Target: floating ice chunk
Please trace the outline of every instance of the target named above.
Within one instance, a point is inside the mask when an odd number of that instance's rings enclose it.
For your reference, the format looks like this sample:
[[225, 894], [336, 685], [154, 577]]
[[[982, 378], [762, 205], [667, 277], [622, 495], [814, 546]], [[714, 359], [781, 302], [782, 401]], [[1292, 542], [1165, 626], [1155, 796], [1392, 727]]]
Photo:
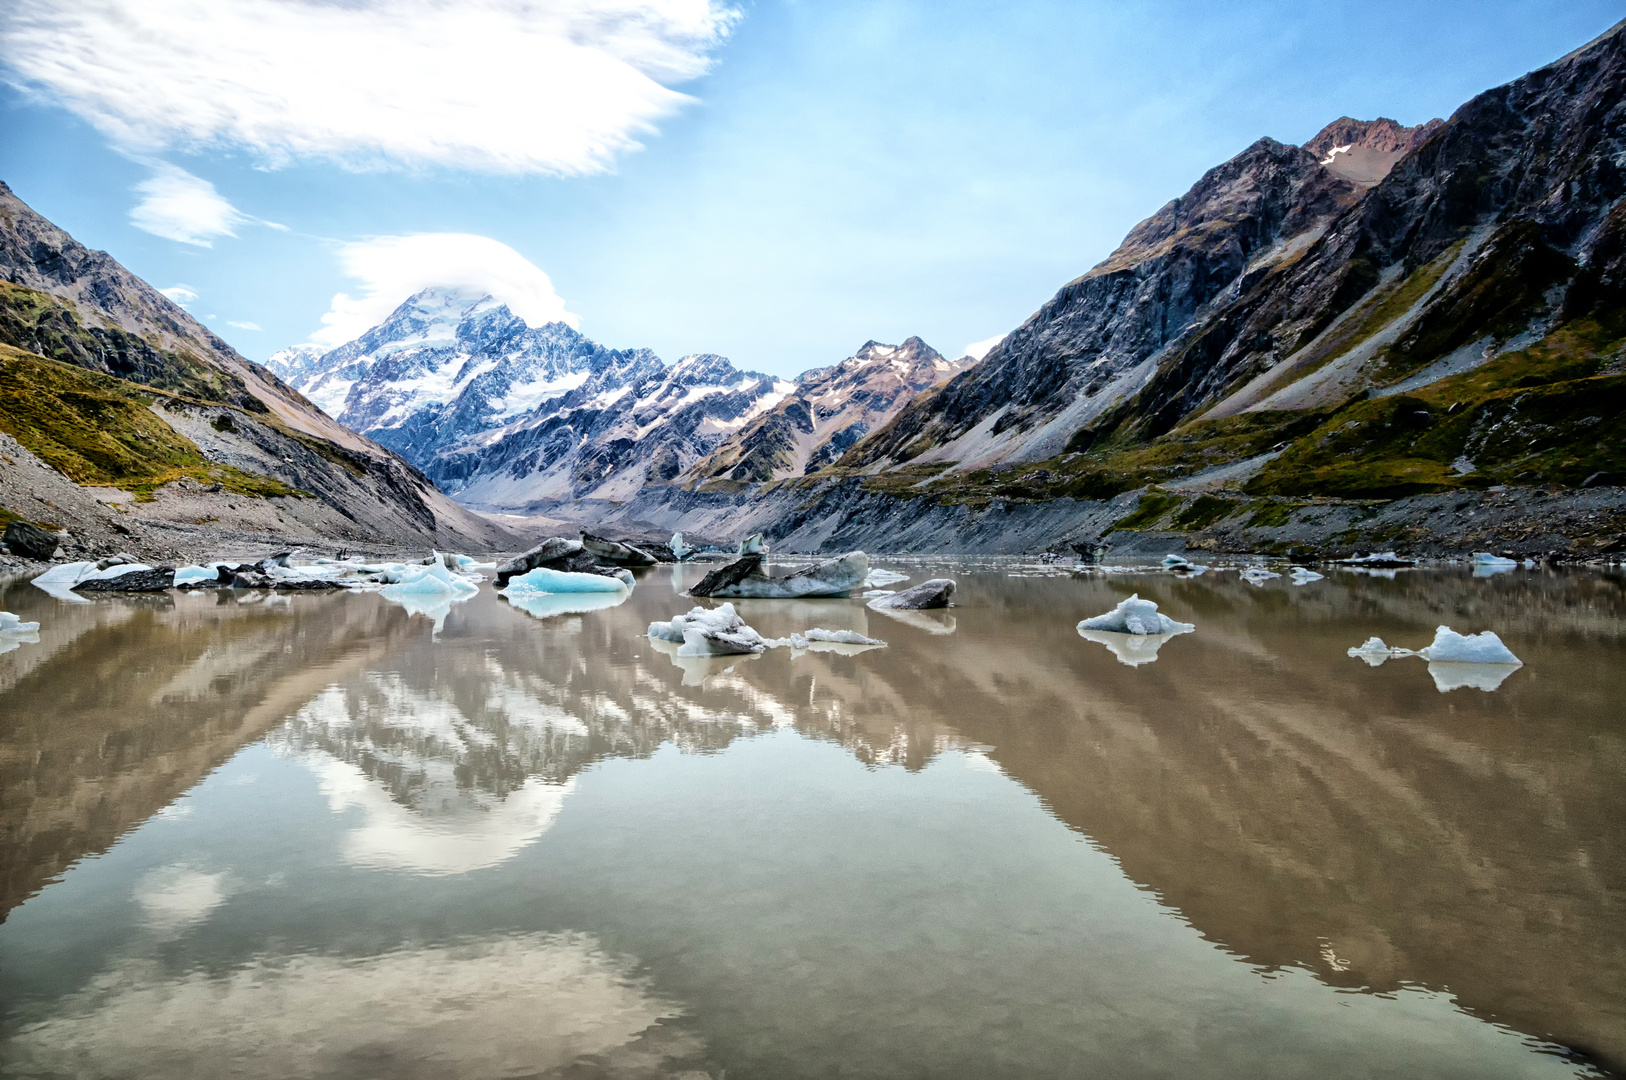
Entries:
[[1258, 566], [1249, 566], [1240, 571], [1242, 579], [1253, 585], [1258, 586], [1269, 580], [1279, 578], [1280, 574]]
[[695, 549], [687, 545], [684, 540], [681, 531], [673, 534], [668, 546], [674, 557], [679, 561], [685, 561], [695, 553]]
[[682, 643], [677, 650], [678, 656], [734, 655], [761, 652], [771, 644], [756, 631], [747, 625], [729, 602], [714, 609], [695, 607], [686, 615], [678, 616], [667, 622], [651, 622], [646, 635], [652, 639]]
[[615, 592], [545, 593], [528, 590], [510, 590], [502, 594], [506, 602], [532, 616], [540, 619], [569, 614], [581, 614], [617, 606], [625, 602], [632, 595], [626, 590]]
[[933, 579], [895, 594], [872, 599], [867, 606], [874, 610], [940, 609], [948, 607], [951, 599], [957, 590], [957, 583], [952, 579]]
[[223, 565], [236, 565], [219, 562], [212, 562], [206, 564], [185, 566], [176, 570], [173, 579], [173, 584], [177, 587], [188, 584], [210, 583], [218, 581], [218, 568]]
[[684, 630], [692, 628], [725, 631], [745, 625], [731, 603], [725, 603], [716, 608], [694, 607], [685, 615], [678, 616], [669, 621], [657, 621], [649, 624], [647, 634], [650, 638], [682, 643], [684, 639]]
[[1394, 550], [1380, 552], [1374, 552], [1337, 561], [1339, 565], [1373, 568], [1409, 568], [1417, 565], [1417, 560], [1399, 556]]
[[760, 532], [750, 535], [739, 543], [738, 555], [767, 554], [767, 545], [764, 535]]
[[1515, 568], [1518, 564], [1515, 560], [1503, 557], [1487, 552], [1476, 552], [1471, 556], [1474, 566], [1492, 566], [1510, 569]]
[[1428, 664], [1428, 670], [1439, 692], [1443, 693], [1460, 688], [1471, 688], [1488, 692], [1495, 691], [1521, 664], [1446, 662], [1435, 661]]
[[1302, 586], [1312, 582], [1324, 579], [1325, 575], [1300, 566], [1294, 566], [1290, 573], [1291, 584], [1295, 586]]
[[478, 586], [449, 570], [442, 564], [438, 562], [429, 566], [405, 567], [395, 575], [396, 579], [382, 591], [390, 598], [409, 595], [430, 596], [471, 596], [478, 592]]
[[768, 641], [770, 648], [788, 644], [793, 649], [807, 651], [833, 651], [851, 654], [878, 647], [885, 647], [887, 643], [878, 639], [870, 638], [851, 630], [831, 630], [820, 628], [812, 628], [804, 632], [792, 634], [787, 638]]
[[1418, 651], [1419, 655], [1432, 662], [1501, 664], [1522, 665], [1521, 661], [1506, 647], [1497, 634], [1489, 630], [1473, 635], [1462, 635], [1443, 625], [1437, 628], [1435, 639], [1431, 645]]
[[1189, 560], [1177, 554], [1170, 553], [1166, 555], [1162, 561], [1162, 565], [1166, 568], [1172, 568], [1180, 566], [1189, 565]]
[[691, 595], [737, 598], [790, 599], [816, 597], [844, 597], [863, 586], [869, 572], [867, 556], [861, 550], [805, 567], [783, 577], [772, 578], [762, 572], [761, 557], [749, 555], [711, 573], [690, 589]]
[[18, 635], [38, 633], [40, 623], [36, 622], [23, 622], [20, 617], [10, 612], [0, 611], [0, 634]]
[[556, 570], [544, 567], [539, 567], [509, 579], [507, 589], [543, 593], [609, 593], [629, 591], [630, 587], [621, 577]]
[[1139, 635], [1166, 634], [1177, 634], [1195, 631], [1195, 625], [1175, 621], [1160, 613], [1155, 602], [1140, 599], [1137, 593], [1117, 605], [1113, 611], [1079, 622], [1076, 627], [1081, 631], [1088, 630]]
[[866, 588], [879, 588], [898, 583], [908, 580], [911, 575], [905, 574], [882, 568], [873, 568], [868, 573], [863, 583]]
[[1534, 569], [1537, 565], [1534, 559], [1527, 558], [1520, 564], [1525, 570]]
[[1392, 657], [1410, 656], [1415, 654], [1412, 650], [1389, 646], [1379, 637], [1374, 636], [1368, 638], [1362, 645], [1350, 648], [1347, 653], [1350, 657], [1360, 658], [1370, 666], [1377, 667]]
[[1125, 665], [1135, 667], [1158, 660], [1158, 650], [1178, 633], [1138, 634], [1087, 629], [1082, 622], [1076, 630], [1082, 638], [1104, 645]]
[[75, 586], [87, 581], [112, 579], [128, 573], [153, 570], [150, 566], [139, 562], [120, 564], [99, 568], [97, 562], [77, 562], [58, 565], [31, 579], [32, 584], [58, 599], [70, 602], [91, 602], [73, 591]]

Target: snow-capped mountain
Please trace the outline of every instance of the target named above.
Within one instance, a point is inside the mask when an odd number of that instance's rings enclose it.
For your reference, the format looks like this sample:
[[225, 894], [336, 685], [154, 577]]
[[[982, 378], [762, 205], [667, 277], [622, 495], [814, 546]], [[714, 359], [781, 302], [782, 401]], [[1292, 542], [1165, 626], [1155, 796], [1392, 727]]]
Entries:
[[760, 373], [739, 371], [725, 358], [707, 353], [686, 357], [669, 368], [651, 350], [609, 350], [560, 322], [532, 328], [492, 297], [429, 287], [409, 299], [363, 336], [317, 358], [307, 346], [282, 351], [267, 366], [344, 424], [394, 449], [468, 504], [507, 509], [542, 500], [631, 497], [648, 479], [671, 480], [756, 416], [781, 401], [795, 386]]
[[801, 476], [833, 463], [864, 435], [889, 421], [917, 394], [956, 375], [975, 362], [970, 356], [950, 362], [916, 336], [897, 346], [870, 341], [849, 358], [836, 365], [807, 371], [798, 377], [796, 391], [741, 429], [684, 475], [685, 482], [719, 478], [737, 481], [763, 481]]
[[439, 454], [426, 468], [432, 479], [467, 505], [496, 510], [523, 508], [531, 503], [586, 498], [625, 501], [646, 484], [672, 481], [730, 436], [796, 391], [796, 384], [759, 373], [738, 371], [724, 356], [696, 353], [643, 378], [614, 387], [588, 384], [506, 426], [471, 437]]

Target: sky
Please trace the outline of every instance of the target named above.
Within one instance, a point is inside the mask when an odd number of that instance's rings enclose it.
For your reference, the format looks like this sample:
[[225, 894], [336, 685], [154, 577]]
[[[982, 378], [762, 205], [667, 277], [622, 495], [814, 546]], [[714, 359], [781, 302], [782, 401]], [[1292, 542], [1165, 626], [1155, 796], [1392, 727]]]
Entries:
[[531, 324], [562, 319], [610, 348], [650, 347], [669, 361], [697, 351], [725, 354], [742, 368], [786, 376], [843, 359], [871, 339], [893, 344], [916, 334], [950, 358], [985, 349], [1113, 249], [1132, 226], [1261, 136], [1300, 144], [1342, 114], [1418, 124], [1572, 50], [1626, 17], [1626, 0], [1216, 2], [719, 0], [9, 0], [0, 7], [0, 176], [31, 207], [168, 293], [252, 360], [307, 341], [331, 348], [362, 333], [418, 288], [438, 284], [492, 292]]

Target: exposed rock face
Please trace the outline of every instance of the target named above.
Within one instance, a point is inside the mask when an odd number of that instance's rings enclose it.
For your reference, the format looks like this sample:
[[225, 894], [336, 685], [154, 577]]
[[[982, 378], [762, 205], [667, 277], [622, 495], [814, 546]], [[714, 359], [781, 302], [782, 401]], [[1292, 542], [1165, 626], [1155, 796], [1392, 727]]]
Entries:
[[683, 475], [686, 482], [715, 478], [739, 481], [762, 481], [801, 476], [833, 463], [862, 437], [890, 420], [917, 394], [956, 375], [975, 362], [968, 357], [950, 362], [916, 336], [896, 346], [869, 341], [851, 357], [832, 367], [810, 370], [797, 377], [795, 391], [741, 429]]
[[659, 561], [656, 556], [638, 547], [583, 532], [582, 543], [585, 549], [599, 561], [616, 565], [629, 566], [643, 566], [652, 565]]
[[1618, 314], [1626, 278], [1626, 104], [1626, 36], [1619, 25], [1593, 43], [1536, 72], [1472, 99], [1446, 122], [1409, 130], [1389, 121], [1337, 121], [1302, 149], [1264, 140], [1203, 177], [1192, 190], [1137, 227], [1111, 258], [1068, 286], [971, 370], [909, 404], [892, 423], [856, 446], [841, 464], [874, 468], [912, 460], [981, 464], [1039, 460], [1115, 438], [1152, 438], [1198, 416], [1223, 417], [1242, 411], [1337, 406], [1367, 391], [1391, 394], [1471, 368], [1568, 320]]
[[14, 555], [39, 561], [49, 560], [55, 553], [60, 545], [59, 537], [47, 530], [26, 522], [14, 521], [7, 524], [2, 542]]

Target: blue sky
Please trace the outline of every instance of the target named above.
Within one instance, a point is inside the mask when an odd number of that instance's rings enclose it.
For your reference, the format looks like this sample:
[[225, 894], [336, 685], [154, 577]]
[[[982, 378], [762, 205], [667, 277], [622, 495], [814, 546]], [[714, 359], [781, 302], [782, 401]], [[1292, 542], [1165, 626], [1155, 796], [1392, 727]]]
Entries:
[[307, 0], [10, 0], [0, 18], [0, 176], [31, 206], [161, 288], [185, 287], [188, 307], [251, 359], [314, 337], [337, 343], [437, 276], [508, 292], [532, 318], [565, 317], [610, 347], [650, 346], [668, 360], [703, 350], [776, 375], [839, 361], [868, 339], [896, 342], [916, 333], [949, 356], [1015, 327], [1066, 282], [1106, 256], [1131, 226], [1261, 135], [1299, 143], [1342, 114], [1419, 123], [1577, 47], [1626, 15], [1626, 0], [1306, 3], [961, 3], [656, 0], [402, 0], [387, 6]]

